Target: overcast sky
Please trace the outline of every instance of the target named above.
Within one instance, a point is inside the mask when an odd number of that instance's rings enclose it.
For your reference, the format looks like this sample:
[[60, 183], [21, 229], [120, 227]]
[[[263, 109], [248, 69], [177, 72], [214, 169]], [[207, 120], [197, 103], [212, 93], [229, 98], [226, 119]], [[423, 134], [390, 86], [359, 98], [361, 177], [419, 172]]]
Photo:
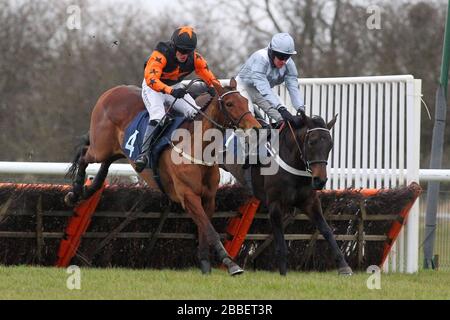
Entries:
[[[128, 4], [132, 3], [140, 6], [150, 11], [158, 10], [162, 10], [168, 7], [170, 8], [172, 6], [176, 6], [183, 2], [183, 0], [118, 0], [121, 2]], [[102, 1], [109, 2], [108, 0], [104, 0]], [[206, 0], [201, 0], [204, 1]]]

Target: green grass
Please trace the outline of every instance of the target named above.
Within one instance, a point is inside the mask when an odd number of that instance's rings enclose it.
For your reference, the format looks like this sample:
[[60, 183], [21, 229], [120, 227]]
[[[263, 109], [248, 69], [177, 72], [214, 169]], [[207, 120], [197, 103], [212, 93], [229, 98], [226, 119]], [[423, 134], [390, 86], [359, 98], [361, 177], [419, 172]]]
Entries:
[[417, 274], [382, 274], [380, 290], [369, 290], [366, 285], [368, 274], [358, 273], [351, 277], [339, 277], [335, 272], [319, 273], [304, 273], [292, 272], [286, 277], [281, 277], [277, 273], [248, 271], [239, 277], [229, 277], [224, 270], [215, 269], [210, 276], [202, 276], [198, 270], [177, 271], [171, 270], [90, 269], [81, 269], [81, 290], [68, 290], [66, 284], [68, 275], [64, 269], [22, 266], [14, 267], [0, 267], [0, 299], [432, 299], [450, 299], [450, 272], [422, 271]]

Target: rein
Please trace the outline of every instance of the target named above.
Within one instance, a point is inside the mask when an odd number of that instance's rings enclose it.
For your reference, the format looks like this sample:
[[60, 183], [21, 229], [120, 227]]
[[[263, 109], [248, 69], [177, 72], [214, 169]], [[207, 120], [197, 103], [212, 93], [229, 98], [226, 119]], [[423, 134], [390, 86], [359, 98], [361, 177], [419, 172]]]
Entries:
[[225, 127], [219, 124], [214, 120], [208, 116], [205, 112], [203, 112], [201, 108], [199, 108], [191, 103], [187, 100], [183, 98], [183, 100], [187, 103], [199, 113], [217, 127], [218, 127], [223, 130], [225, 129]]
[[[239, 93], [239, 91], [235, 90], [234, 90], [223, 93], [218, 99], [219, 107], [219, 109], [226, 117], [229, 120], [228, 125], [221, 125], [218, 123], [204, 112], [201, 108], [199, 108], [191, 103], [187, 100], [183, 98], [183, 100], [189, 104], [192, 107], [199, 113], [214, 125], [222, 130], [224, 130], [227, 128], [232, 128], [236, 129], [239, 125], [239, 124], [244, 117], [246, 115], [252, 112], [248, 111], [245, 112], [239, 117], [237, 121], [231, 118], [231, 117], [227, 109], [223, 105], [223, 97], [224, 97], [229, 94]], [[212, 103], [214, 102], [210, 102], [210, 104]]]
[[[223, 104], [224, 102], [223, 98], [228, 95], [238, 93], [239, 95], [239, 91], [235, 90], [231, 90], [222, 94], [218, 98], [219, 109], [226, 117], [229, 121], [228, 124], [221, 125], [205, 113], [202, 109], [191, 103], [187, 100], [183, 98], [183, 100], [189, 104], [192, 107], [199, 113], [214, 125], [222, 130], [232, 127], [231, 128], [237, 129], [244, 116], [252, 112], [246, 111], [239, 117], [237, 121], [232, 118], [226, 108]], [[190, 155], [186, 153], [181, 149], [176, 146], [172, 141], [171, 145], [173, 149], [177, 153], [190, 161], [194, 164], [209, 166], [212, 166], [216, 163], [207, 162], [194, 158]]]
[[[301, 159], [303, 160], [303, 162], [305, 161], [303, 155], [301, 148], [296, 138], [294, 131], [290, 122], [288, 120], [287, 123], [288, 125], [293, 138], [299, 151]], [[308, 171], [310, 171], [309, 168], [308, 169], [307, 167]]]

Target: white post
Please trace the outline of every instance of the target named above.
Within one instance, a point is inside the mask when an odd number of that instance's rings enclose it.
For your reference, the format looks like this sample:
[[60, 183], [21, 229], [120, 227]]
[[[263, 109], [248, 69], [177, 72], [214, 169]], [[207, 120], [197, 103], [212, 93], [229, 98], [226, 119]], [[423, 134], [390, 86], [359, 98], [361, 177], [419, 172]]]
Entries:
[[377, 121], [376, 130], [376, 164], [374, 170], [376, 167], [376, 182], [375, 187], [378, 189], [382, 188], [382, 182], [383, 176], [382, 178], [381, 170], [383, 166], [382, 159], [383, 143], [382, 139], [384, 127], [383, 129], [383, 108], [384, 100], [383, 102], [384, 84], [379, 82], [377, 85], [377, 102], [376, 117]]
[[349, 140], [349, 127], [347, 123], [348, 103], [348, 89], [349, 85], [343, 83], [342, 88], [342, 97], [340, 117], [340, 126], [341, 130], [340, 137], [341, 135], [340, 144], [340, 167], [339, 171], [340, 175], [339, 182], [339, 188], [342, 189], [346, 188], [346, 178], [344, 174], [344, 171], [347, 167], [346, 155], [347, 155], [346, 148], [352, 148], [353, 142], [352, 140]]
[[334, 112], [339, 114], [338, 118], [334, 126], [334, 137], [333, 135], [334, 142], [334, 146], [332, 150], [333, 154], [333, 174], [332, 189], [338, 189], [339, 185], [339, 181], [340, 177], [338, 176], [340, 163], [339, 164], [340, 156], [339, 158], [340, 153], [341, 143], [340, 135], [342, 119], [341, 104], [341, 91], [342, 85], [338, 83], [335, 88]]
[[[356, 86], [355, 84], [349, 84], [348, 106], [349, 110], [348, 111], [348, 136], [347, 141], [349, 146], [347, 150], [346, 168], [350, 171], [354, 168], [353, 157], [353, 152], [355, 148], [359, 148], [354, 144], [354, 134], [355, 120], [354, 116], [355, 114], [355, 92], [354, 90]], [[347, 180], [345, 186], [347, 188], [354, 187], [353, 178], [355, 177], [350, 172], [347, 176]], [[356, 123], [361, 123], [357, 118]]]
[[355, 162], [354, 167], [356, 168], [356, 172], [354, 176], [354, 188], [361, 188], [361, 170], [362, 166], [361, 161], [361, 155], [362, 149], [361, 151], [362, 131], [362, 121], [363, 121], [362, 117], [363, 111], [362, 112], [363, 107], [361, 99], [362, 93], [362, 84], [356, 84], [356, 124], [355, 139], [356, 137], [355, 156]]
[[[407, 83], [407, 96], [408, 106], [407, 115], [408, 119], [407, 128], [407, 169], [407, 183], [415, 182], [419, 181], [420, 140], [420, 120], [421, 88], [421, 80], [409, 80]], [[418, 271], [419, 237], [419, 199], [417, 199], [409, 214], [407, 225], [407, 260], [406, 273], [413, 273]]]
[[[327, 88], [327, 93], [328, 97], [326, 110], [327, 114], [324, 118], [328, 120], [326, 121], [331, 121], [333, 118], [335, 114], [333, 107], [334, 103], [334, 98], [333, 100], [334, 92], [334, 86], [328, 83]], [[334, 163], [333, 158], [334, 151], [332, 151], [328, 164], [327, 168], [327, 172], [328, 172], [332, 175], [332, 179], [328, 179], [326, 186], [327, 189], [330, 189], [332, 185], [330, 180], [334, 181], [335, 177], [334, 176], [332, 171], [331, 173], [331, 165]], [[332, 135], [334, 140], [334, 126], [331, 131], [332, 131]]]
[[369, 137], [370, 139], [369, 130], [369, 114], [370, 110], [369, 99], [369, 95], [370, 85], [366, 83], [363, 86], [363, 120], [362, 118], [363, 123], [362, 158], [362, 166], [361, 164], [362, 172], [362, 177], [361, 184], [358, 186], [364, 188], [369, 188], [369, 172], [370, 164], [369, 160], [370, 148]]
[[376, 131], [375, 127], [376, 109], [376, 84], [371, 82], [370, 87], [370, 103], [369, 107], [370, 113], [370, 124], [371, 122], [370, 131], [369, 154], [369, 188], [375, 188], [375, 174], [374, 169], [376, 166], [375, 160], [376, 148], [375, 141], [376, 143]]
[[[406, 92], [406, 82], [400, 82], [399, 85], [399, 129], [399, 133], [398, 150], [399, 162], [398, 170], [399, 168], [398, 183], [400, 185], [405, 185], [405, 167], [406, 165], [405, 160], [407, 153], [404, 141], [407, 134], [406, 129], [406, 104], [405, 100]], [[398, 241], [400, 250], [399, 255], [399, 264], [400, 262], [399, 271], [404, 272], [406, 268], [406, 260], [407, 260], [405, 252], [406, 250], [405, 242], [406, 238], [405, 228], [403, 228], [400, 233], [398, 237]]]

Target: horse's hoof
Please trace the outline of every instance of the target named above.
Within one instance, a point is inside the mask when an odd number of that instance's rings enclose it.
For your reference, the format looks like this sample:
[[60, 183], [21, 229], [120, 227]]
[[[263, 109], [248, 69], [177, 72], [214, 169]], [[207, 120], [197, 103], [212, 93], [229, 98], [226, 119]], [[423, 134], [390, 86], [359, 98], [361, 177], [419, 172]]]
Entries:
[[75, 192], [68, 192], [64, 198], [64, 203], [69, 207], [74, 207], [76, 204], [76, 197], [74, 193]]
[[237, 265], [235, 265], [231, 267], [228, 270], [229, 274], [232, 276], [234, 276], [242, 274], [245, 271]]
[[237, 265], [230, 257], [225, 257], [222, 262], [228, 269], [228, 273], [232, 276], [238, 275], [244, 272], [244, 270]]
[[203, 275], [206, 275], [211, 274], [211, 263], [209, 261], [203, 260], [201, 261], [200, 262], [200, 268]]
[[286, 276], [287, 272], [287, 265], [285, 262], [283, 265], [283, 263], [279, 265], [279, 272], [281, 276]]
[[352, 269], [348, 266], [344, 267], [338, 269], [338, 274], [341, 275], [345, 276], [349, 276], [353, 275]]

